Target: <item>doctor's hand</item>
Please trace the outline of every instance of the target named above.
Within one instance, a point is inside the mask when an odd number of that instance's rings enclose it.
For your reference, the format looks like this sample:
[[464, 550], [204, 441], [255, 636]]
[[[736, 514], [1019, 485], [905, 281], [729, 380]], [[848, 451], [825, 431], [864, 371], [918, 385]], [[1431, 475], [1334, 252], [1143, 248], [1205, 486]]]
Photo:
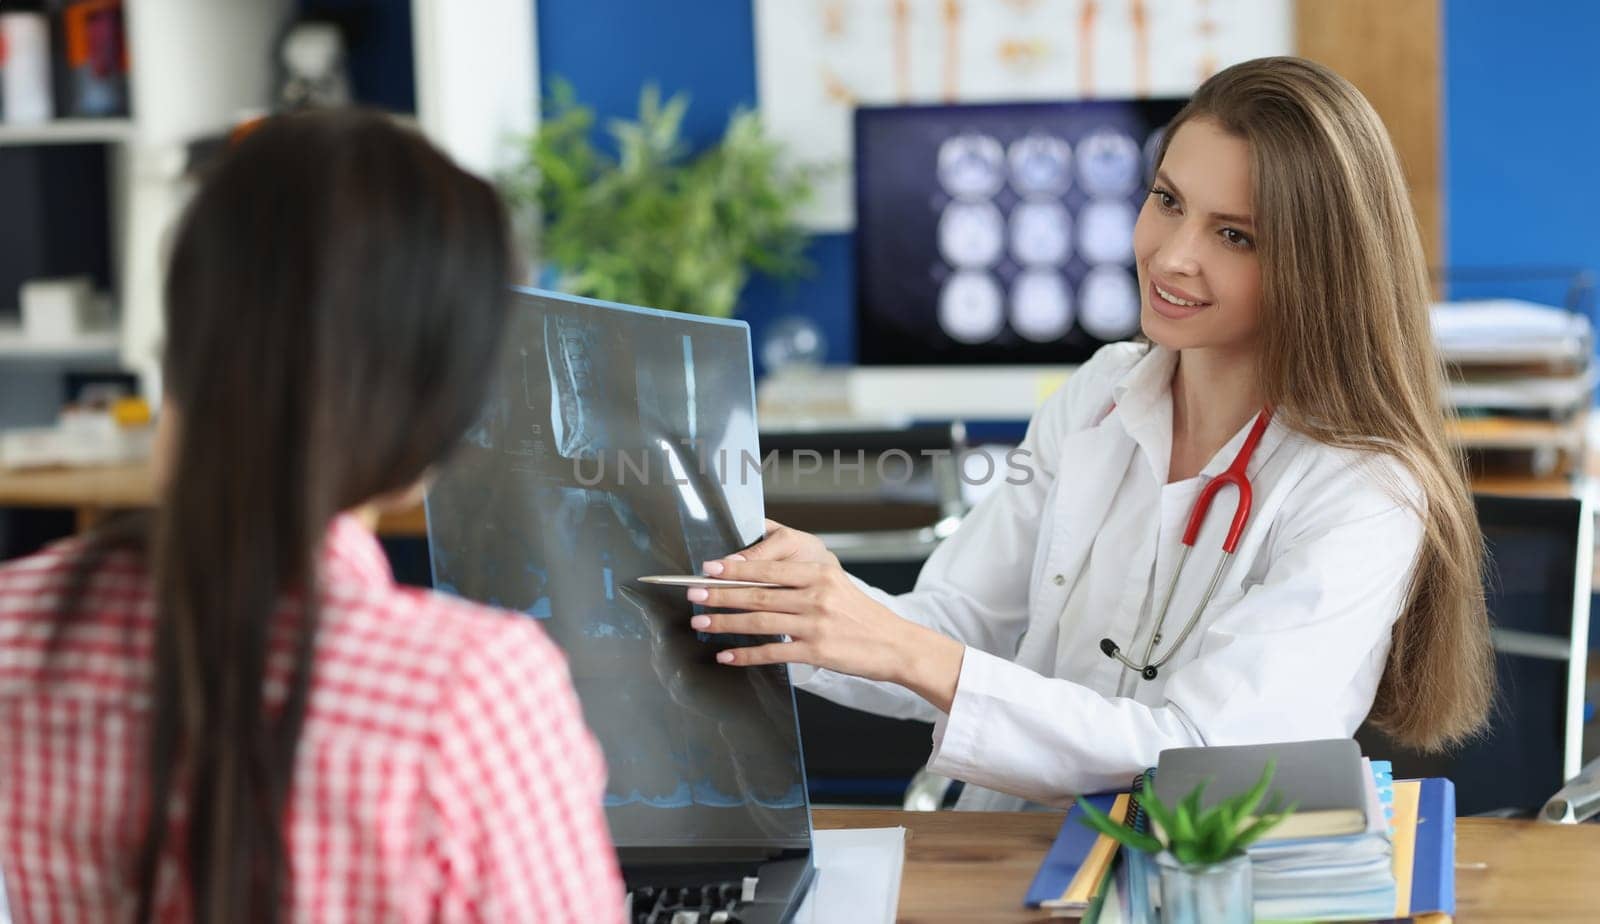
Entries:
[[792, 528], [769, 518], [765, 520], [766, 536], [741, 552], [728, 557], [734, 561], [785, 561], [808, 562], [839, 567], [839, 560], [816, 535]]
[[[706, 575], [782, 585], [776, 588], [690, 588], [687, 599], [702, 606], [738, 610], [743, 612], [696, 614], [690, 627], [703, 632], [787, 636], [790, 640], [718, 652], [717, 661], [739, 667], [783, 663], [807, 664], [868, 679], [896, 683], [920, 695], [942, 711], [949, 711], [955, 693], [965, 649], [961, 643], [902, 617], [869, 596], [856, 585], [815, 537], [800, 532], [788, 538], [804, 554], [815, 556], [817, 548], [832, 561], [800, 560], [751, 560], [740, 555], [704, 564]], [[770, 537], [743, 554], [759, 553]]]

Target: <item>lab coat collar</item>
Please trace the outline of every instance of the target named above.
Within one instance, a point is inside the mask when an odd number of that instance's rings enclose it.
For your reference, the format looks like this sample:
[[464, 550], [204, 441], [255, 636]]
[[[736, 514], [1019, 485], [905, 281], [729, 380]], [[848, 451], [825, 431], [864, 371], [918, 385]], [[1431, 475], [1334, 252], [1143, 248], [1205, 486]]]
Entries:
[[[1143, 451], [1154, 477], [1161, 483], [1165, 482], [1170, 463], [1172, 424], [1171, 384], [1178, 358], [1177, 352], [1152, 343], [1145, 355], [1132, 365], [1113, 386], [1112, 393], [1116, 413], [1122, 425]], [[1252, 417], [1210, 460], [1200, 473], [1207, 480], [1215, 477], [1232, 464], [1254, 423]], [[1247, 468], [1247, 474], [1253, 476], [1287, 435], [1287, 430], [1274, 415]]]
[[1177, 353], [1152, 343], [1144, 356], [1132, 365], [1112, 387], [1115, 416], [1143, 454], [1151, 474], [1158, 484], [1165, 482], [1171, 454], [1172, 412], [1170, 396], [1172, 378], [1176, 369]]
[[1177, 363], [1177, 353], [1152, 343], [1144, 355], [1125, 371], [1112, 388], [1113, 400], [1128, 428], [1132, 431], [1134, 424], [1144, 422], [1170, 394], [1171, 384]]

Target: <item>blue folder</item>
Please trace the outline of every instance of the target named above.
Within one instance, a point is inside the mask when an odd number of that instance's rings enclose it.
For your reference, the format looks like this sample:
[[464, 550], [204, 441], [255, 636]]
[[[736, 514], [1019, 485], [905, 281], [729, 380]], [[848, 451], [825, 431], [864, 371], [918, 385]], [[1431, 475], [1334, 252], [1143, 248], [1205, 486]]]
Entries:
[[1454, 871], [1456, 802], [1453, 782], [1444, 778], [1422, 779], [1419, 796], [1411, 896], [1409, 910], [1412, 915], [1437, 912], [1451, 915], [1455, 914], [1455, 882]]
[[[1043, 861], [1025, 897], [1026, 907], [1038, 908], [1042, 902], [1058, 898], [1067, 890], [1100, 835], [1082, 822], [1083, 811], [1074, 804], [1067, 813], [1059, 833]], [[1116, 792], [1085, 797], [1087, 801], [1102, 812], [1109, 813], [1116, 798]]]

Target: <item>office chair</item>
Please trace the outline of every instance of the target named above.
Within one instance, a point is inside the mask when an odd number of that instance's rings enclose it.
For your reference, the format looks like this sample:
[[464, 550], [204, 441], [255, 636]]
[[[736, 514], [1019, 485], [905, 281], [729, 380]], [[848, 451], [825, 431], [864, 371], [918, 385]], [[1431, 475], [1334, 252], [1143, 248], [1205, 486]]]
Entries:
[[1488, 728], [1481, 737], [1447, 754], [1423, 754], [1400, 746], [1369, 726], [1356, 735], [1367, 755], [1392, 760], [1396, 778], [1443, 776], [1455, 781], [1459, 814], [1531, 815], [1580, 770], [1584, 695], [1594, 547], [1592, 508], [1585, 497], [1531, 498], [1478, 495], [1475, 502], [1488, 549], [1486, 592], [1495, 650], [1498, 692]]
[[1578, 775], [1572, 779], [1547, 801], [1540, 813], [1539, 820], [1547, 823], [1570, 824], [1583, 822], [1600, 815], [1600, 757], [1584, 766]]

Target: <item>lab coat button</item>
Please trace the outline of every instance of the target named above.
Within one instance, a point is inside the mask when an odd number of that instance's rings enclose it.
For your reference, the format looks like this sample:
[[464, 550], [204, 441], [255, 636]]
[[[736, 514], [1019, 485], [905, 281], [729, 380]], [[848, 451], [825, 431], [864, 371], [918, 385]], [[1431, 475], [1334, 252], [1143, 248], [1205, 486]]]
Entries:
[[1063, 574], [1057, 573], [1052, 578], [1053, 583], [1057, 586], [1062, 586], [1065, 582], [1065, 578]]

